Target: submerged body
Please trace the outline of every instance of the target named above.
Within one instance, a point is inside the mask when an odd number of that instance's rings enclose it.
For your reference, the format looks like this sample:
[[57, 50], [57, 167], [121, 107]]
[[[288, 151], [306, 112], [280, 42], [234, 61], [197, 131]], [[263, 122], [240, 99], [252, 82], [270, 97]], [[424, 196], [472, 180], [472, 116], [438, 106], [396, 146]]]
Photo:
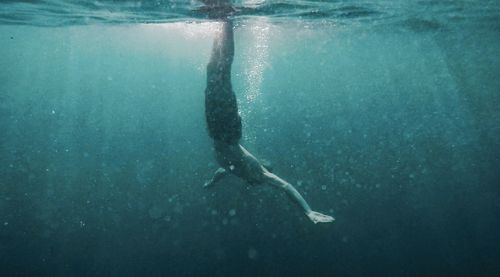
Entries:
[[333, 222], [333, 217], [312, 211], [308, 204], [296, 189], [290, 184], [269, 171], [252, 154], [239, 144], [242, 132], [241, 118], [238, 113], [237, 101], [231, 83], [231, 67], [234, 55], [233, 24], [225, 17], [222, 21], [222, 30], [215, 38], [210, 60], [207, 69], [207, 87], [205, 91], [205, 113], [209, 135], [213, 139], [216, 159], [221, 167], [215, 173], [212, 179], [204, 185], [208, 187], [214, 184], [227, 174], [233, 174], [251, 184], [262, 184], [267, 183], [283, 189], [287, 194], [304, 212], [313, 223], [324, 222]]
[[251, 184], [261, 184], [264, 180], [263, 175], [267, 170], [254, 156], [239, 144], [234, 145], [222, 143], [219, 141], [214, 141], [216, 159], [221, 167]]

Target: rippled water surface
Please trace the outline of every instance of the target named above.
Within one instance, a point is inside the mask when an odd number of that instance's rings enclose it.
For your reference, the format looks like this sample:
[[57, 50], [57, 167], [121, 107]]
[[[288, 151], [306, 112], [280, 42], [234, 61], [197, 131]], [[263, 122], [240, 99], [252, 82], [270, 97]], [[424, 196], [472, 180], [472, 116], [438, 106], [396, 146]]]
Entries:
[[[234, 14], [235, 18], [246, 18], [258, 16], [265, 16], [277, 21], [298, 20], [312, 20], [348, 24], [355, 22], [364, 22], [370, 24], [387, 24], [400, 22], [435, 27], [441, 24], [455, 23], [498, 24], [499, 16], [499, 6], [498, 1], [489, 0], [485, 1], [470, 1], [464, 0], [450, 1], [422, 1], [412, 0], [404, 1], [400, 0], [392, 1], [306, 1], [241, 0], [234, 1], [236, 10]], [[100, 24], [119, 23], [159, 23], [177, 21], [195, 21], [205, 18], [200, 2], [192, 0], [181, 1], [177, 0], [137, 1], [76, 1], [72, 0], [20, 1], [3, 0], [0, 4], [0, 23], [7, 24], [20, 24], [46, 26], [58, 26], [100, 23]]]

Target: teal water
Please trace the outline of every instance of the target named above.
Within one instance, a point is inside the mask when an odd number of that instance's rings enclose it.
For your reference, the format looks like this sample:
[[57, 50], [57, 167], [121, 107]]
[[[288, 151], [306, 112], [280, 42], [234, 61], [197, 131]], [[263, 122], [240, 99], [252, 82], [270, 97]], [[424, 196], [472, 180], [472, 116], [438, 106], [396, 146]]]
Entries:
[[201, 187], [217, 167], [205, 125], [204, 104], [207, 65], [217, 23], [206, 20], [197, 1], [116, 2], [112, 1], [2, 1], [0, 9], [0, 276], [498, 276], [500, 272], [500, 189], [500, 72], [499, 5], [492, 1], [295, 1], [238, 1], [235, 22], [236, 53], [232, 79], [243, 120], [243, 145], [258, 157], [271, 161], [275, 172], [295, 185], [315, 210], [336, 215], [335, 224], [312, 225], [281, 192], [266, 186], [251, 187], [231, 176], [209, 191]]

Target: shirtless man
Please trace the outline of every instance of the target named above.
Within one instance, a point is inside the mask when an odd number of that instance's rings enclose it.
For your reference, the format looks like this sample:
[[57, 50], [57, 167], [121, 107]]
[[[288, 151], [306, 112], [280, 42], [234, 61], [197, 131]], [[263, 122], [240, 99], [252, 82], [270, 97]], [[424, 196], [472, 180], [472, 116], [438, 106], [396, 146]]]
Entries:
[[[233, 10], [227, 1], [216, 0], [217, 6], [213, 5], [207, 7], [210, 17], [220, 19], [222, 26], [222, 31], [216, 35], [214, 42], [210, 60], [207, 67], [207, 86], [205, 92], [205, 112], [209, 135], [213, 139], [216, 159], [221, 167], [216, 171], [212, 179], [203, 184], [206, 188], [213, 185], [226, 175], [233, 174], [251, 184], [270, 184], [285, 191], [290, 198], [302, 209], [307, 217], [314, 223], [335, 221], [333, 217], [313, 211], [302, 196], [292, 185], [271, 172], [239, 143], [242, 133], [242, 126], [235, 95], [232, 89], [231, 78], [231, 67], [234, 55], [234, 49], [233, 26], [231, 20], [227, 18], [227, 14]], [[208, 0], [204, 0], [205, 4], [215, 3]], [[222, 8], [219, 2], [227, 3]]]

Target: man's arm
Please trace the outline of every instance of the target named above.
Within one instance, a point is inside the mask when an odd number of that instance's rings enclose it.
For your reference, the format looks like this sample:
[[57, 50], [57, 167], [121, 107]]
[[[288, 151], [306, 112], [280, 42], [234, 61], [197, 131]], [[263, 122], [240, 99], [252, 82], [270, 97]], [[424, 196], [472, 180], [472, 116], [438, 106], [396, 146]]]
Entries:
[[223, 177], [228, 175], [228, 173], [224, 168], [221, 168], [217, 169], [213, 176], [211, 180], [207, 181], [203, 186], [205, 188], [211, 187], [212, 186], [223, 178]]
[[291, 200], [304, 210], [304, 212], [312, 222], [317, 223], [324, 223], [331, 222], [335, 220], [333, 217], [316, 212], [312, 210], [306, 201], [302, 196], [292, 185], [271, 172], [264, 172], [265, 181], [279, 188], [284, 190]]

